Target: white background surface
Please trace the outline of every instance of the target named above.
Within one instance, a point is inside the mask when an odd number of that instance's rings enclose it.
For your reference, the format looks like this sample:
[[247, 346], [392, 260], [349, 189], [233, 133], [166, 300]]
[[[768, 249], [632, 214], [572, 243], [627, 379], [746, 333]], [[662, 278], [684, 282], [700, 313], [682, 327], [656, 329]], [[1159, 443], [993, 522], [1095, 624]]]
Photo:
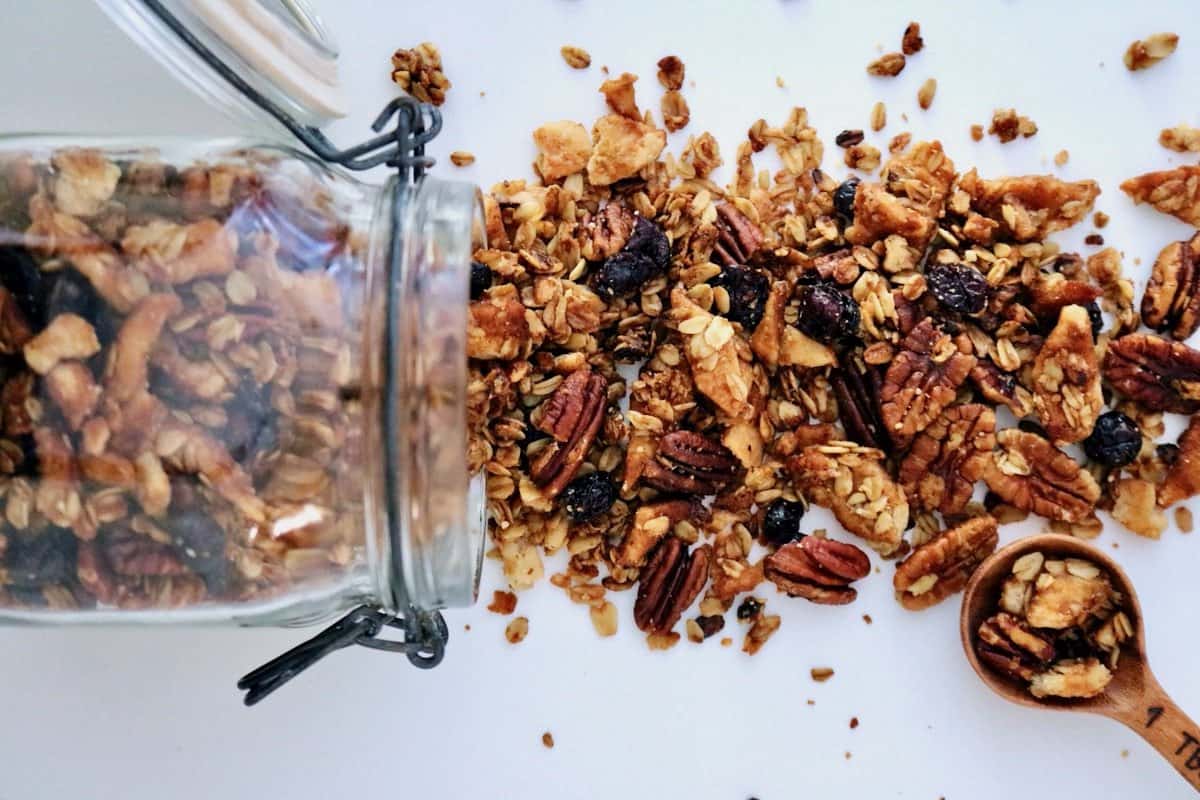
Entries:
[[[233, 683], [242, 672], [300, 640], [296, 631], [158, 630], [0, 630], [0, 796], [3, 800], [393, 797], [843, 798], [1036, 799], [1080, 794], [1167, 799], [1193, 796], [1183, 782], [1132, 734], [1100, 718], [1036, 713], [1007, 705], [982, 689], [960, 655], [954, 601], [918, 615], [902, 612], [891, 597], [890, 564], [864, 584], [855, 606], [829, 609], [771, 595], [769, 609], [784, 614], [783, 628], [753, 660], [711, 639], [701, 650], [685, 641], [668, 653], [649, 653], [633, 629], [629, 595], [622, 596], [621, 636], [597, 640], [585, 612], [547, 584], [521, 597], [518, 612], [531, 618], [529, 638], [516, 648], [503, 641], [504, 620], [483, 610], [449, 613], [453, 639], [445, 664], [431, 673], [416, 673], [401, 658], [361, 650], [334, 656], [253, 711], [243, 709]], [[437, 169], [485, 183], [529, 173], [531, 128], [550, 118], [592, 119], [602, 112], [600, 64], [641, 74], [639, 100], [658, 110], [654, 61], [673, 52], [686, 62], [693, 134], [711, 128], [728, 158], [754, 118], [780, 123], [792, 104], [806, 105], [827, 143], [826, 168], [844, 174], [831, 138], [842, 128], [865, 127], [872, 102], [885, 99], [890, 122], [875, 144], [902, 130], [941, 138], [961, 169], [976, 163], [985, 175], [1051, 170], [1054, 152], [1070, 149], [1067, 177], [1096, 177], [1105, 191], [1097, 206], [1114, 216], [1103, 236], [1147, 267], [1162, 244], [1188, 235], [1186, 227], [1129, 204], [1116, 189], [1120, 178], [1179, 161], [1155, 142], [1160, 127], [1199, 120], [1200, 26], [1192, 3], [918, 3], [748, 2], [382, 2], [324, 0], [317, 4], [341, 42], [355, 117], [334, 126], [334, 138], [350, 144], [392, 91], [387, 76], [390, 51], [428, 39], [440, 44], [453, 86], [436, 155], [467, 148], [480, 159], [472, 170]], [[235, 127], [184, 93], [84, 0], [0, 2], [0, 129], [211, 134]], [[1195, 626], [1200, 541], [1171, 529], [1156, 544], [1110, 528], [1099, 542], [1114, 547], [1140, 590], [1154, 667], [1181, 705], [1200, 715]], [[966, 131], [1000, 105], [1014, 106], [1041, 126], [1036, 138], [1007, 145], [970, 142]], [[897, 80], [871, 79], [862, 68], [882, 47], [893, 51], [909, 18], [921, 21], [927, 45]], [[1130, 40], [1161, 29], [1183, 34], [1179, 53], [1150, 71], [1130, 75], [1119, 61]], [[588, 72], [567, 70], [557, 51], [566, 42], [589, 48], [595, 62]], [[917, 109], [915, 90], [930, 75], [940, 82], [932, 110]], [[829, 665], [837, 672], [825, 685], [810, 682], [809, 667]], [[497, 585], [498, 566], [487, 564], [485, 596]], [[545, 729], [558, 741], [552, 752], [539, 743]]]

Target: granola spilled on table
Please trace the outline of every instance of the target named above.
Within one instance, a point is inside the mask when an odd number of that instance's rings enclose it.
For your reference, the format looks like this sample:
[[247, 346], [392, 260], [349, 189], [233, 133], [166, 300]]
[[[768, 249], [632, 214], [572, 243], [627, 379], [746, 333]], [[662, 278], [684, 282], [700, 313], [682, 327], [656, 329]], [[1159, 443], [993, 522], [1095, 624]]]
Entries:
[[[958, 169], [937, 141], [902, 143], [874, 177], [839, 180], [823, 170], [824, 148], [804, 109], [795, 107], [778, 127], [758, 119], [733, 154], [728, 186], [712, 180], [724, 158], [711, 134], [692, 135], [681, 154], [665, 153], [666, 133], [639, 112], [628, 72], [601, 87], [612, 112], [588, 128], [572, 121], [550, 122], [533, 133], [541, 182], [512, 180], [496, 185], [485, 201], [490, 247], [475, 254], [488, 282], [473, 303], [470, 464], [488, 474], [493, 551], [512, 587], [526, 588], [543, 576], [543, 557], [565, 550], [568, 565], [550, 581], [616, 628], [607, 593], [637, 588], [634, 621], [657, 649], [675, 643], [680, 622], [693, 643], [719, 632], [731, 607], [752, 624], [744, 649], [754, 652], [780, 624], [752, 594], [769, 581], [781, 592], [822, 604], [848, 604], [871, 569], [865, 547], [901, 561], [894, 576], [898, 599], [906, 608], [926, 608], [957, 592], [997, 543], [997, 526], [1032, 513], [1083, 536], [1099, 531], [1096, 509], [1123, 507], [1144, 496], [1128, 491], [1134, 478], [1150, 486], [1151, 511], [1200, 491], [1187, 466], [1200, 458], [1200, 432], [1183, 437], [1174, 460], [1163, 457], [1161, 411], [1200, 411], [1200, 351], [1141, 332], [1133, 289], [1113, 248], [1082, 258], [1046, 238], [1089, 217], [1100, 189], [1095, 183], [1040, 175], [988, 177]], [[1142, 310], [1151, 324], [1181, 332], [1195, 325], [1198, 280], [1190, 243], [1165, 252]], [[809, 503], [831, 510], [850, 539], [801, 530]], [[1014, 113], [993, 126], [1002, 137], [1036, 130]], [[773, 173], [755, 166], [754, 157], [771, 145], [783, 166]], [[894, 74], [904, 62], [899, 52], [871, 65], [874, 74]], [[674, 59], [663, 59], [658, 78], [665, 88], [677, 87]], [[861, 146], [861, 131], [844, 131], [837, 143], [851, 150]], [[1089, 457], [1082, 463], [1060, 447], [1080, 442]], [[905, 51], [920, 49], [914, 25]]]

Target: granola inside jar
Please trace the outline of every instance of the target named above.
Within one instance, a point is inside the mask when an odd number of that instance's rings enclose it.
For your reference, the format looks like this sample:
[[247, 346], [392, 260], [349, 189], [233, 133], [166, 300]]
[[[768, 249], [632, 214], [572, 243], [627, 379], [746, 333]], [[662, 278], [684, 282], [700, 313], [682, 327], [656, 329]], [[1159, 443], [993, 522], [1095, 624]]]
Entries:
[[289, 148], [244, 143], [172, 141], [153, 146], [29, 137], [0, 142], [0, 619], [28, 621], [232, 621], [243, 625], [309, 622], [366, 602], [388, 609], [468, 604], [473, 599], [482, 543], [482, 492], [468, 484], [465, 456], [466, 310], [471, 253], [483, 231], [475, 187], [426, 179], [413, 186], [370, 187]]

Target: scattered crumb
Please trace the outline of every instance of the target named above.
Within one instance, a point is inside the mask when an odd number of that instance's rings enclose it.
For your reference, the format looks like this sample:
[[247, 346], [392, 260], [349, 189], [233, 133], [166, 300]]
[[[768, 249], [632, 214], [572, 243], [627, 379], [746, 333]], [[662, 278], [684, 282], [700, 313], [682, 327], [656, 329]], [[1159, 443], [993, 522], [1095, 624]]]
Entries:
[[465, 623], [467, 624], [464, 624], [464, 632], [470, 632], [471, 630], [471, 626], [469, 623]]
[[845, 164], [850, 168], [869, 172], [874, 171], [880, 165], [880, 151], [874, 146], [867, 144], [857, 144], [847, 148], [844, 157]]
[[565, 45], [559, 49], [564, 61], [573, 69], [585, 69], [589, 67], [591, 63], [591, 56], [587, 51], [580, 47], [569, 45]]
[[603, 75], [608, 75], [610, 71], [607, 65], [602, 65], [601, 67], [601, 71]]
[[870, 625], [874, 622], [870, 614], [863, 614], [862, 617], [863, 621], [868, 625]]
[[1115, 549], [1119, 549], [1119, 543], [1114, 541], [1112, 544], [1112, 548]]
[[891, 154], [897, 154], [908, 148], [912, 138], [911, 132], [902, 132], [893, 137], [889, 143], [888, 149]]
[[806, 700], [806, 705], [810, 706], [814, 706], [816, 705], [816, 701], [815, 700], [810, 698]]
[[693, 619], [688, 619], [685, 624], [686, 635], [689, 641], [696, 643], [700, 643], [704, 641], [704, 634], [698, 623]]
[[749, 655], [755, 655], [769, 639], [779, 628], [781, 624], [781, 619], [780, 615], [764, 614], [760, 613], [755, 619], [753, 624], [747, 632], [743, 642], [742, 651]]
[[813, 681], [820, 682], [824, 682], [830, 679], [834, 674], [834, 670], [829, 667], [817, 667], [811, 669], [810, 674]]
[[1191, 533], [1193, 529], [1193, 516], [1190, 509], [1181, 506], [1176, 509], [1174, 514], [1176, 525], [1182, 533]]
[[594, 628], [598, 635], [605, 637], [613, 636], [618, 631], [618, 616], [616, 607], [610, 602], [606, 601], [598, 607], [592, 605], [589, 609], [589, 614]]
[[902, 112], [901, 116], [901, 120], [906, 123], [909, 121], [908, 117], [906, 112]]
[[505, 632], [505, 636], [508, 642], [512, 644], [518, 644], [526, 638], [529, 626], [529, 622], [527, 618], [522, 616], [514, 619], [506, 626]]
[[681, 638], [680, 634], [675, 632], [671, 632], [666, 634], [649, 634], [646, 640], [650, 650], [668, 650], [675, 646]]
[[437, 47], [429, 42], [425, 42], [412, 49], [397, 49], [391, 58], [393, 69], [390, 77], [401, 89], [410, 94], [417, 100], [439, 106], [444, 103], [447, 91], [453, 86], [444, 73], [440, 53]]
[[1020, 136], [1028, 138], [1036, 134], [1038, 129], [1036, 124], [1030, 118], [1018, 115], [1014, 108], [995, 110], [988, 133], [997, 136], [1002, 143], [1008, 143]]
[[1069, 160], [1069, 154], [1068, 150], [1064, 149], [1059, 151], [1058, 151], [1054, 157], [1055, 164], [1060, 167], [1065, 166]]
[[937, 88], [937, 82], [935, 78], [930, 78], [922, 83], [917, 93], [917, 100], [920, 108], [926, 110], [931, 107]]
[[852, 754], [849, 750], [844, 753], [844, 758], [849, 761], [852, 757]]
[[669, 55], [660, 59], [657, 63], [657, 77], [660, 84], [667, 90], [678, 90], [682, 87], [685, 77], [685, 65], [677, 56]]
[[893, 77], [897, 75], [904, 69], [906, 62], [906, 58], [902, 53], [892, 52], [881, 56], [867, 65], [866, 70], [868, 74], [881, 77]]
[[970, 135], [973, 140], [977, 142], [982, 141], [984, 134], [984, 129], [982, 125], [974, 124], [970, 128]]
[[777, 75], [775, 79], [775, 83], [777, 87], [781, 89], [786, 88], [786, 84], [782, 76]]
[[506, 615], [513, 613], [517, 605], [517, 596], [512, 592], [500, 590], [496, 590], [493, 594], [493, 600], [486, 608], [496, 614]]
[[856, 729], [859, 725], [859, 719], [856, 717], [851, 717], [849, 724], [849, 728], [852, 730]]
[[887, 118], [886, 113], [886, 105], [881, 101], [877, 101], [872, 108], [870, 118], [870, 126], [873, 131], [877, 132], [883, 129], [886, 125]]
[[723, 647], [728, 647], [732, 645], [733, 641], [732, 637], [723, 637], [720, 641], [720, 645]]
[[478, 93], [481, 98], [486, 96], [486, 92], [482, 90]]
[[548, 749], [552, 749], [555, 745], [554, 737], [551, 732], [547, 731], [542, 734], [541, 740], [543, 745]]
[[476, 161], [474, 154], [467, 151], [456, 150], [450, 153], [449, 159], [454, 166], [461, 167], [465, 167], [472, 164]]
[[1162, 146], [1176, 152], [1200, 152], [1200, 129], [1185, 124], [1181, 124], [1171, 128], [1161, 130], [1158, 141]]
[[667, 91], [663, 96], [661, 102], [661, 110], [665, 127], [671, 132], [675, 132], [686, 126], [690, 119], [690, 109], [685, 99], [679, 91], [673, 89]]
[[1084, 240], [1085, 244], [1092, 246], [1102, 246], [1104, 243], [1104, 239], [1102, 235], [1098, 233], [1087, 234]]
[[845, 148], [860, 144], [864, 139], [864, 132], [860, 129], [848, 129], [842, 131], [835, 136], [835, 144], [840, 147]]
[[1107, 225], [1110, 219], [1109, 215], [1101, 211], [1096, 211], [1093, 216], [1093, 223], [1097, 228], [1102, 229]]
[[1148, 68], [1169, 56], [1175, 51], [1179, 41], [1179, 35], [1172, 33], [1164, 32], [1153, 34], [1142, 40], [1136, 40], [1130, 44], [1125, 53], [1123, 58], [1125, 65], [1130, 71], [1134, 71]]
[[911, 21], [904, 31], [902, 37], [901, 48], [904, 55], [909, 56], [913, 55], [921, 51], [924, 46], [924, 42], [921, 33], [920, 24], [915, 21]]
[[1121, 752], [1121, 757], [1124, 758], [1128, 758], [1130, 750], [1126, 749], [1122, 749]]

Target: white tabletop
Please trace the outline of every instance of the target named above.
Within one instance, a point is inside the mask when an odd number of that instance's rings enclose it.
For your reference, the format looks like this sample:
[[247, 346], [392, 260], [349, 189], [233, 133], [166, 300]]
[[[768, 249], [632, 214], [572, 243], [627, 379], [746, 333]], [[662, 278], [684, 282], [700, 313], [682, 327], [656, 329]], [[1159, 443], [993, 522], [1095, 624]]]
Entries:
[[[521, 596], [518, 612], [531, 618], [529, 638], [515, 648], [503, 640], [505, 620], [481, 609], [450, 613], [451, 647], [441, 668], [420, 674], [398, 657], [361, 650], [336, 655], [253, 710], [243, 709], [233, 683], [242, 672], [303, 638], [296, 630], [0, 630], [0, 800], [396, 797], [453, 798], [912, 798], [919, 800], [1038, 800], [1079, 795], [1183, 799], [1193, 794], [1135, 735], [1102, 718], [1038, 713], [1007, 705], [981, 687], [961, 656], [953, 600], [919, 615], [902, 611], [892, 599], [889, 564], [848, 608], [824, 608], [770, 594], [769, 609], [784, 615], [783, 628], [754, 659], [711, 641], [651, 654], [632, 626], [629, 594], [620, 597], [622, 633], [610, 641], [596, 638], [585, 610], [546, 584]], [[1182, 160], [1155, 143], [1160, 127], [1200, 122], [1200, 19], [1187, 1], [1048, 3], [892, 3], [540, 0], [521, 3], [323, 1], [317, 4], [340, 41], [354, 116], [333, 127], [334, 138], [350, 144], [393, 91], [388, 79], [390, 51], [428, 39], [439, 45], [453, 83], [435, 156], [464, 148], [479, 156], [473, 169], [437, 171], [486, 183], [530, 173], [532, 127], [551, 118], [590, 121], [602, 112], [600, 64], [641, 75], [639, 101], [658, 110], [654, 61], [673, 52], [686, 62], [692, 125], [684, 133], [713, 130], [728, 157], [756, 117], [779, 123], [793, 104], [805, 105], [827, 143], [826, 167], [842, 175], [833, 135], [843, 128], [866, 128], [872, 102], [886, 100], [890, 122], [875, 144], [902, 130], [941, 138], [960, 169], [976, 164], [984, 175], [1049, 171], [1060, 148], [1071, 153], [1062, 175], [1101, 180], [1100, 208], [1113, 216], [1103, 235], [1145, 270], [1163, 243], [1189, 235], [1185, 226], [1133, 206], [1116, 189], [1121, 178]], [[85, 0], [26, 3], [0, 1], [0, 129], [212, 134], [235, 127], [181, 90]], [[1195, 616], [1200, 540], [1171, 529], [1156, 543], [1110, 527], [1103, 535], [1140, 589], [1152, 659], [1161, 681], [1184, 708], [1200, 713]], [[996, 106], [1013, 106], [1039, 123], [1038, 136], [1005, 146], [969, 141], [968, 126], [987, 122]], [[880, 47], [894, 50], [909, 18], [921, 21], [927, 45], [897, 80], [871, 79], [863, 71]], [[1129, 41], [1161, 29], [1183, 35], [1178, 53], [1154, 69], [1131, 75], [1120, 62]], [[569, 71], [557, 51], [568, 42], [591, 50], [591, 70]], [[933, 109], [919, 111], [915, 91], [931, 75], [939, 81]], [[813, 666], [833, 666], [836, 677], [818, 686], [808, 676]], [[498, 567], [487, 564], [485, 594], [498, 585]], [[1063, 240], [1073, 247], [1093, 228], [1085, 224]], [[558, 744], [550, 751], [540, 741], [548, 729]]]

